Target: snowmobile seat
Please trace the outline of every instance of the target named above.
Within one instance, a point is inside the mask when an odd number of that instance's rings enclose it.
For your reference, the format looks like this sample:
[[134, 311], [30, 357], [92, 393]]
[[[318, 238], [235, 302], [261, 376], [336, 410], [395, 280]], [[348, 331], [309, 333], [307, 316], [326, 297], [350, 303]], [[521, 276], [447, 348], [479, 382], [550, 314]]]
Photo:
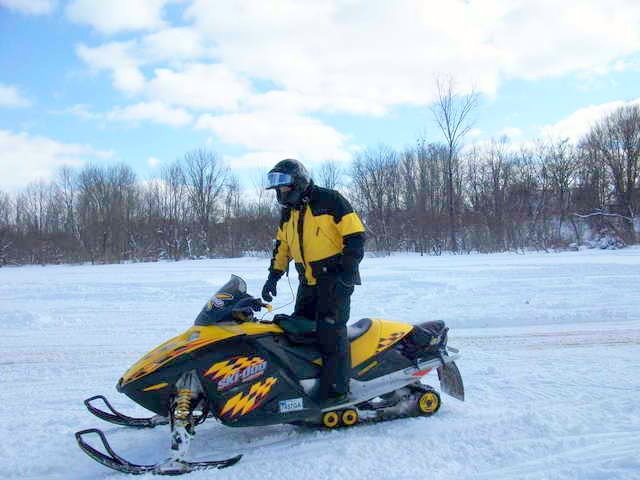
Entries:
[[446, 326], [444, 321], [438, 320], [434, 321], [427, 321], [414, 326], [413, 336], [419, 345], [427, 345], [431, 348], [436, 350], [446, 345], [448, 339], [447, 336], [448, 329]]
[[292, 316], [284, 314], [278, 314], [274, 316], [273, 321], [283, 329], [286, 337], [293, 343], [298, 344], [307, 344], [316, 343], [316, 328], [315, 321], [302, 316]]
[[435, 337], [441, 335], [445, 327], [445, 322], [441, 320], [434, 321], [429, 321], [418, 324], [421, 328], [431, 335]]
[[363, 335], [368, 331], [372, 324], [371, 318], [362, 318], [352, 325], [348, 326], [348, 337], [350, 342], [352, 342]]
[[[284, 314], [278, 314], [274, 316], [273, 321], [283, 329], [286, 337], [293, 343], [300, 344], [310, 344], [316, 342], [316, 326], [314, 321], [302, 316], [292, 316]], [[348, 326], [348, 336], [350, 343], [359, 338], [367, 332], [372, 324], [371, 318], [363, 318], [353, 324]]]

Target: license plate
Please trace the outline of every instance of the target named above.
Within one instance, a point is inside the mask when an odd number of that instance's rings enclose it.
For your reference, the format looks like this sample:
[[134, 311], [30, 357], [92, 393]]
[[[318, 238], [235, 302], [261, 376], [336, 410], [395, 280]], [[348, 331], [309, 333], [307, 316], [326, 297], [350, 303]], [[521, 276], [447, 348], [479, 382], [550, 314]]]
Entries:
[[297, 398], [293, 399], [284, 400], [279, 402], [279, 409], [281, 413], [285, 413], [289, 412], [300, 411], [304, 409], [303, 404], [303, 398]]

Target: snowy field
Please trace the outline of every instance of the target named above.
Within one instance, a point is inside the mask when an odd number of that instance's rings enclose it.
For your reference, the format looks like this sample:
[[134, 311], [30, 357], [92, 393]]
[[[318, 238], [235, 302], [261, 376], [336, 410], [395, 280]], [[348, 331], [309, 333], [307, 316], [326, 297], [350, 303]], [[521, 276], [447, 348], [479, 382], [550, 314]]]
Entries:
[[[316, 479], [578, 479], [583, 480], [640, 479], [640, 248], [613, 251], [424, 257], [403, 254], [388, 258], [366, 258], [362, 265], [363, 283], [353, 296], [352, 321], [369, 316], [416, 322], [443, 318], [451, 328], [449, 344], [462, 350], [458, 364], [465, 382], [467, 401], [463, 403], [444, 395], [442, 409], [434, 417], [405, 419], [335, 431], [305, 430], [289, 426], [231, 429], [210, 420], [199, 428], [191, 450], [196, 459], [218, 458], [244, 453], [242, 461], [230, 469], [188, 474], [189, 479], [295, 480]], [[234, 273], [246, 279], [250, 293], [258, 294], [266, 277], [268, 259], [246, 258], [123, 265], [0, 268], [0, 382], [0, 479], [113, 479], [126, 477], [92, 461], [76, 445], [73, 432], [94, 426], [104, 429], [116, 451], [133, 461], [151, 463], [164, 458], [168, 445], [168, 426], [150, 430], [129, 430], [102, 422], [85, 411], [82, 400], [95, 394], [106, 394], [125, 414], [146, 415], [145, 411], [114, 390], [115, 382], [133, 362], [161, 342], [187, 329], [209, 296]], [[289, 313], [292, 294], [284, 278], [274, 305]], [[437, 387], [437, 377], [428, 375], [427, 381]]]

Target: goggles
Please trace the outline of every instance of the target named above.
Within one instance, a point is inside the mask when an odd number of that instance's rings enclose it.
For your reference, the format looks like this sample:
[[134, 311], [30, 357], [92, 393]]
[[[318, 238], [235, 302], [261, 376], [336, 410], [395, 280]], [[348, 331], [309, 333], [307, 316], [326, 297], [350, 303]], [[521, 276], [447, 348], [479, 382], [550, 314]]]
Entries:
[[294, 182], [293, 176], [284, 173], [276, 172], [270, 172], [267, 176], [267, 189], [274, 188], [281, 186], [288, 185], [292, 185]]

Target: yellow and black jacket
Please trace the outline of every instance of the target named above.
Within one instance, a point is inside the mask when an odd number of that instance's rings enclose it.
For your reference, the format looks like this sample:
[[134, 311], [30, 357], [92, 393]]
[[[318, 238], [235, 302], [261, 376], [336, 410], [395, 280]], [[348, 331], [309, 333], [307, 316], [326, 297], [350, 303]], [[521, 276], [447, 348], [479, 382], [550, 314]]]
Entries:
[[289, 261], [293, 258], [302, 284], [315, 285], [320, 277], [346, 275], [352, 284], [361, 284], [357, 266], [363, 256], [364, 240], [364, 227], [360, 219], [346, 199], [337, 191], [316, 186], [312, 184], [304, 196], [303, 202], [299, 208], [284, 208], [277, 232], [274, 251], [269, 270], [279, 278], [288, 268]]

